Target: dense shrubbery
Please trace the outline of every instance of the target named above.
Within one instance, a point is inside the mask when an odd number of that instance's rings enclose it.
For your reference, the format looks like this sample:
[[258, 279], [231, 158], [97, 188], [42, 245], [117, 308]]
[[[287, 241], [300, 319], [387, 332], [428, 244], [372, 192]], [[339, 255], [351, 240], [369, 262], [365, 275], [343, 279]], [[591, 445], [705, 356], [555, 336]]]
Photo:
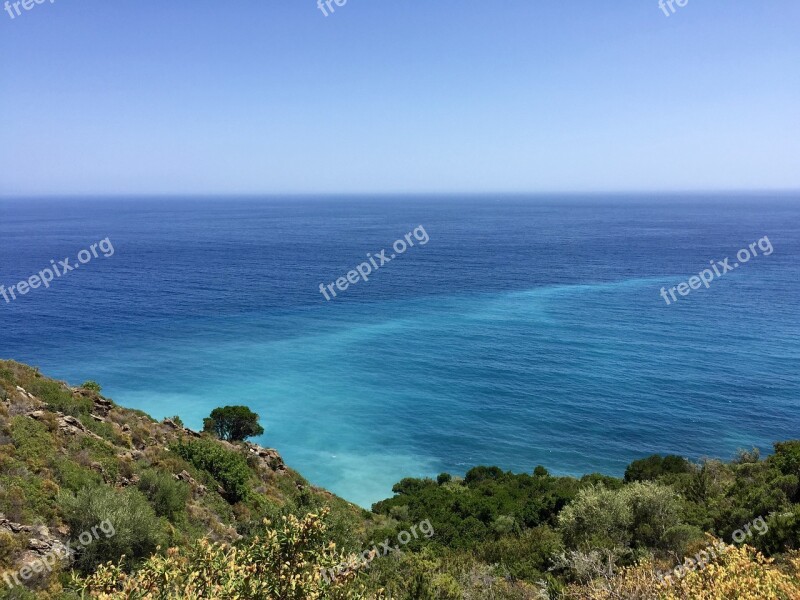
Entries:
[[190, 463], [195, 467], [209, 473], [223, 488], [228, 499], [232, 502], [236, 502], [246, 499], [250, 491], [249, 481], [252, 474], [245, 457], [239, 452], [225, 448], [213, 440], [207, 439], [195, 439], [197, 440], [181, 441], [170, 447], [173, 452]]
[[75, 538], [83, 532], [87, 532], [105, 522], [110, 522], [114, 531], [113, 535], [99, 535], [97, 540], [83, 548], [76, 557], [76, 565], [86, 573], [102, 562], [120, 559], [123, 555], [132, 560], [148, 557], [164, 539], [163, 529], [151, 506], [140, 492], [134, 489], [120, 490], [101, 485], [84, 488], [76, 494], [65, 492], [59, 495], [58, 501], [64, 516]]
[[671, 547], [668, 533], [681, 524], [679, 497], [673, 489], [653, 483], [641, 483], [637, 482], [616, 490], [610, 490], [598, 485], [582, 489], [574, 501], [561, 511], [558, 518], [559, 528], [568, 546], [580, 550], [603, 548], [608, 549], [659, 549], [681, 553], [685, 551], [685, 547]]
[[583, 483], [571, 478], [557, 478], [546, 475], [517, 475], [503, 472], [496, 468], [476, 467], [468, 472], [464, 480], [445, 480], [440, 484], [432, 480], [405, 479], [393, 487], [396, 497], [374, 504], [373, 511], [395, 517], [406, 527], [426, 519], [430, 520], [436, 532], [435, 542], [454, 548], [471, 548], [489, 539], [496, 539], [503, 534], [545, 524], [555, 525], [557, 513], [577, 494]]
[[170, 549], [165, 556], [156, 556], [145, 562], [135, 574], [128, 576], [116, 565], [109, 563], [87, 578], [75, 580], [75, 585], [84, 593], [103, 600], [157, 599], [162, 600], [197, 600], [213, 598], [220, 600], [265, 600], [269, 599], [292, 600], [352, 600], [367, 599], [367, 594], [353, 583], [358, 571], [353, 571], [328, 584], [323, 578], [320, 571], [334, 567], [345, 560], [326, 540], [323, 517], [310, 514], [303, 519], [287, 516], [274, 528], [268, 525], [265, 531], [245, 542], [231, 546], [200, 541], [186, 548]]
[[185, 511], [187, 502], [190, 496], [190, 490], [185, 483], [177, 481], [168, 473], [154, 469], [147, 469], [141, 474], [138, 488], [149, 500], [157, 515], [165, 517], [171, 521], [175, 521]]
[[627, 468], [624, 475], [624, 482], [645, 481], [652, 481], [671, 474], [677, 475], [691, 472], [691, 464], [685, 459], [681, 457], [673, 455], [664, 456], [654, 455], [647, 458], [633, 461]]
[[[546, 580], [552, 598], [564, 583], [612, 580], [616, 571], [649, 559], [666, 569], [704, 543], [705, 530], [730, 541], [732, 532], [762, 516], [770, 529], [765, 533], [752, 536], [747, 543], [772, 556], [800, 547], [800, 441], [777, 443], [774, 454], [762, 461], [757, 452], [743, 452], [732, 463], [708, 460], [695, 465], [678, 456], [650, 457], [630, 463], [623, 480], [592, 474], [581, 479], [552, 477], [540, 466], [531, 475], [505, 473], [495, 467], [475, 467], [460, 481], [440, 475], [437, 481], [425, 479], [404, 479], [394, 487], [395, 497], [375, 504], [374, 512], [399, 520], [396, 531], [428, 517], [437, 533], [431, 541], [419, 540], [444, 557], [451, 553], [474, 556], [490, 568], [492, 578], [516, 577], [531, 583]], [[448, 574], [456, 579], [466, 594], [463, 572], [454, 568], [452, 555], [425, 576], [432, 586], [435, 576]], [[645, 578], [644, 571], [636, 571], [637, 585]], [[796, 561], [785, 566], [796, 575]], [[625, 596], [599, 595], [582, 597], [612, 598]], [[512, 598], [520, 590], [496, 597]], [[731, 585], [747, 586], [744, 579]], [[658, 595], [635, 597], [667, 598]]]
[[622, 569], [618, 574], [607, 578], [598, 578], [585, 585], [571, 585], [564, 595], [564, 600], [616, 600], [621, 599], [644, 600], [795, 600], [800, 597], [800, 555], [792, 553], [780, 567], [751, 547], [744, 546], [740, 548], [732, 548], [704, 569], [694, 571], [670, 584], [663, 584], [656, 575], [652, 564], [648, 562]]
[[91, 412], [92, 404], [91, 400], [87, 398], [78, 398], [74, 397], [70, 390], [58, 382], [43, 378], [36, 378], [29, 386], [28, 391], [45, 402], [51, 410], [65, 413], [74, 416], [86, 415]]

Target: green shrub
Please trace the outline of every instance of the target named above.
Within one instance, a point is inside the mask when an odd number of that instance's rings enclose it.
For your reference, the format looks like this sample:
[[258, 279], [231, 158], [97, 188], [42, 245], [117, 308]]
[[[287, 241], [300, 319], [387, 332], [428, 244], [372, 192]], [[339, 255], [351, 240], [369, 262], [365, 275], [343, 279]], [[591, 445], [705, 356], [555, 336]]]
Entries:
[[478, 555], [483, 563], [499, 565], [503, 572], [514, 578], [535, 581], [544, 577], [551, 565], [550, 558], [564, 550], [560, 535], [548, 526], [543, 526], [527, 530], [519, 536], [505, 536], [495, 541], [491, 541], [481, 545], [478, 550]]
[[779, 469], [784, 475], [800, 475], [800, 441], [794, 440], [774, 444], [775, 454], [768, 459], [770, 463]]
[[206, 471], [223, 487], [230, 502], [233, 503], [246, 499], [250, 493], [249, 481], [252, 474], [248, 466], [246, 458], [240, 453], [225, 448], [219, 443], [209, 439], [197, 439], [188, 441], [180, 441], [172, 446], [171, 450], [197, 468]]
[[97, 529], [98, 534], [92, 543], [81, 547], [76, 557], [76, 567], [87, 573], [101, 563], [119, 560], [123, 555], [134, 560], [149, 556], [164, 539], [161, 523], [142, 493], [134, 489], [121, 490], [101, 485], [81, 489], [77, 494], [62, 492], [58, 497], [58, 503], [70, 528], [72, 539], [76, 539], [84, 532], [91, 532], [93, 527], [98, 528], [105, 523], [110, 523], [114, 534], [108, 535], [108, 529], [102, 530]]
[[425, 488], [434, 485], [433, 480], [429, 479], [404, 478], [392, 487], [392, 492], [399, 495], [413, 495], [418, 493]]
[[654, 480], [664, 475], [689, 473], [691, 470], [691, 464], [685, 459], [679, 456], [673, 455], [668, 455], [664, 457], [657, 455], [653, 455], [647, 458], [633, 461], [626, 469], [624, 477], [625, 482]]
[[27, 524], [37, 523], [42, 524], [51, 524], [56, 515], [54, 504], [54, 499], [58, 490], [56, 484], [51, 480], [35, 476], [23, 469], [19, 469], [20, 474], [12, 474], [0, 473], [0, 513], [4, 513], [10, 520]]
[[13, 566], [16, 555], [27, 548], [27, 539], [21, 535], [13, 535], [5, 531], [0, 531], [0, 569], [4, 569]]
[[16, 450], [16, 457], [26, 462], [29, 467], [37, 472], [49, 463], [56, 451], [53, 438], [44, 425], [28, 417], [20, 415], [13, 418], [10, 425], [11, 436]]
[[81, 385], [81, 388], [92, 391], [100, 392], [102, 388], [97, 382], [92, 380], [88, 380]]
[[70, 451], [88, 457], [88, 461], [82, 466], [89, 466], [88, 462], [98, 462], [102, 468], [104, 473], [109, 480], [116, 480], [119, 475], [120, 469], [120, 460], [114, 447], [104, 441], [86, 436], [71, 442], [68, 447]]
[[153, 469], [148, 469], [142, 473], [138, 488], [149, 500], [157, 515], [165, 517], [171, 521], [175, 521], [178, 516], [184, 512], [190, 495], [190, 489], [185, 483], [175, 480], [172, 475], [166, 472]]
[[581, 550], [604, 548], [610, 549], [640, 546], [649, 547], [665, 547], [669, 545], [667, 533], [670, 529], [681, 524], [679, 499], [672, 488], [648, 482], [635, 482], [617, 490], [609, 490], [600, 485], [582, 489], [574, 500], [562, 510], [558, 517], [559, 526], [568, 547]]
[[78, 417], [81, 422], [88, 430], [105, 439], [117, 445], [125, 445], [125, 443], [111, 424], [107, 422], [97, 421], [94, 418], [87, 414], [83, 414]]
[[85, 487], [91, 487], [102, 483], [102, 476], [95, 471], [82, 466], [70, 459], [63, 457], [56, 459], [53, 464], [55, 475], [62, 488], [76, 492]]
[[92, 400], [85, 398], [74, 398], [71, 391], [61, 384], [55, 381], [46, 379], [36, 379], [31, 383], [29, 391], [46, 403], [51, 410], [62, 412], [76, 417], [82, 414], [87, 414], [91, 412], [93, 405]]
[[471, 469], [466, 473], [464, 481], [468, 485], [482, 482], [486, 480], [497, 480], [502, 478], [504, 474], [500, 468], [494, 466], [490, 467], [483, 466], [479, 466]]

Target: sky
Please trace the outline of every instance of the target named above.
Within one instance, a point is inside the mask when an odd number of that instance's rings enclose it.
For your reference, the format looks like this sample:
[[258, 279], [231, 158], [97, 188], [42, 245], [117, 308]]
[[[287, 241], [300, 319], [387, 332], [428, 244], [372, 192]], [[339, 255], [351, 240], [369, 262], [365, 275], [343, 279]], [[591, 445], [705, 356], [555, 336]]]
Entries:
[[0, 165], [0, 195], [145, 194], [435, 193], [744, 190], [800, 189], [800, 4], [795, 0], [693, 0], [666, 16], [655, 0], [501, 0], [349, 0], [326, 17], [313, 0], [53, 0], [14, 14], [0, 11]]

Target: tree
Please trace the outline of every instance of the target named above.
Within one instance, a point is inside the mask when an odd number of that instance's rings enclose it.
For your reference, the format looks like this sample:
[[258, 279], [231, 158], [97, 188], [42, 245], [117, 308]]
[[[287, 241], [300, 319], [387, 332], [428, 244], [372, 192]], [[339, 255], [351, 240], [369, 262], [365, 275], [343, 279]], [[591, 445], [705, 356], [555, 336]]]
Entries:
[[664, 457], [657, 455], [653, 455], [649, 457], [633, 461], [627, 468], [625, 472], [624, 479], [626, 483], [637, 481], [650, 481], [655, 480], [662, 476], [671, 474], [673, 475], [687, 473], [691, 472], [691, 465], [687, 460], [682, 457], [674, 455], [668, 455]]
[[247, 407], [243, 406], [226, 406], [221, 408], [215, 408], [211, 413], [210, 417], [204, 419], [204, 431], [215, 435], [221, 439], [228, 441], [242, 441], [247, 438], [264, 434], [264, 428], [258, 424], [259, 416]]

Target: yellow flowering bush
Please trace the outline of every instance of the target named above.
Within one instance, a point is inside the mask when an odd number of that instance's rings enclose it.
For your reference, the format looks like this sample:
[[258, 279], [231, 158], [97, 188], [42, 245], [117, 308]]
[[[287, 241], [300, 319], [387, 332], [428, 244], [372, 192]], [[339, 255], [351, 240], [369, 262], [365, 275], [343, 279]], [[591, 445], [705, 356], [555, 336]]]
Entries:
[[800, 557], [796, 553], [788, 557], [785, 570], [779, 569], [773, 560], [767, 558], [749, 546], [733, 547], [703, 569], [688, 573], [684, 578], [667, 587], [663, 600], [726, 600], [734, 598], [741, 600], [800, 600]]
[[609, 579], [597, 579], [586, 585], [571, 585], [565, 596], [572, 600], [800, 600], [800, 553], [794, 552], [786, 556], [780, 565], [748, 546], [737, 547], [729, 546], [727, 550], [703, 568], [688, 573], [681, 579], [676, 578], [671, 582], [661, 580], [650, 562], [644, 562], [636, 566], [622, 569], [619, 573]]
[[345, 572], [334, 581], [326, 582], [321, 570], [337, 566], [348, 559], [336, 551], [335, 544], [324, 542], [326, 510], [320, 515], [309, 514], [302, 519], [291, 516], [283, 517], [277, 528], [265, 521], [266, 532], [243, 543], [232, 546], [201, 540], [185, 548], [171, 548], [163, 555], [154, 555], [132, 574], [126, 574], [120, 564], [108, 563], [86, 578], [76, 577], [73, 582], [81, 596], [111, 600], [197, 600], [202, 599], [231, 600], [362, 600], [367, 598], [365, 590], [355, 582], [359, 572], [359, 567]]

